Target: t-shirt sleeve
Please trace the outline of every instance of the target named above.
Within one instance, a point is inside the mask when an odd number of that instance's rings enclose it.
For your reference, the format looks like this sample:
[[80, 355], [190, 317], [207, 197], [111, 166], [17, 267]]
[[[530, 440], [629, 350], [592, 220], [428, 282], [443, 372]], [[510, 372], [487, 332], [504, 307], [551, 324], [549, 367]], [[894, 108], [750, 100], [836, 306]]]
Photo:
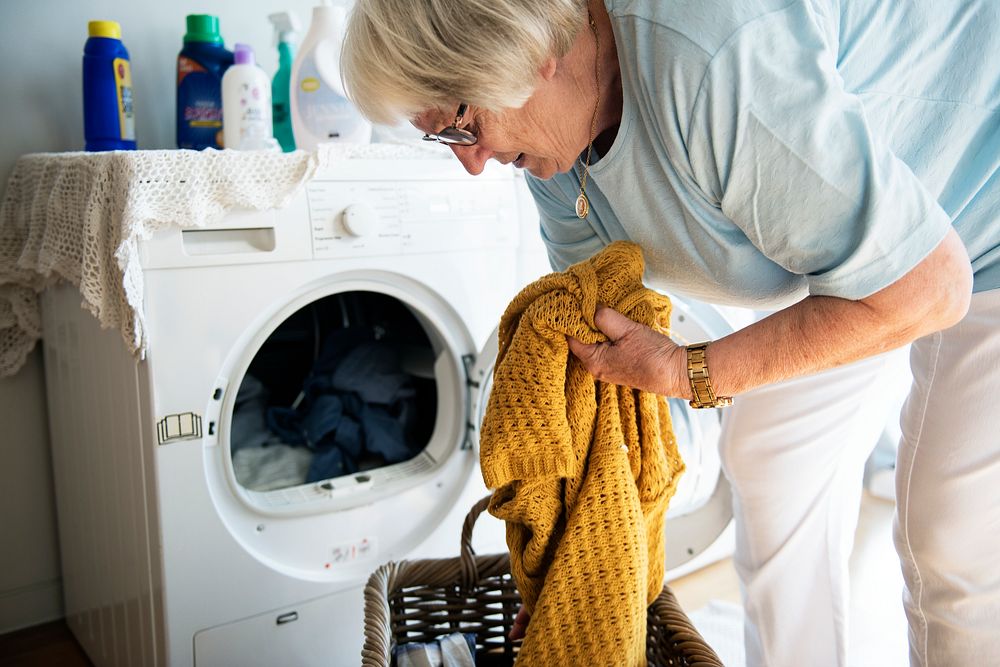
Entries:
[[575, 216], [575, 203], [576, 191], [570, 193], [568, 184], [562, 183], [563, 174], [544, 181], [528, 175], [526, 181], [538, 209], [540, 222], [540, 234], [547, 250], [550, 264], [555, 271], [564, 271], [568, 266], [587, 259], [602, 249], [607, 241], [601, 238], [592, 226]]
[[836, 47], [802, 2], [757, 18], [739, 29], [712, 58], [696, 96], [685, 142], [694, 181], [763, 254], [789, 271], [806, 276], [811, 294], [860, 299], [900, 279], [935, 248], [952, 224], [950, 219], [905, 163], [894, 156], [889, 142], [869, 125], [860, 97], [846, 91], [836, 68]]

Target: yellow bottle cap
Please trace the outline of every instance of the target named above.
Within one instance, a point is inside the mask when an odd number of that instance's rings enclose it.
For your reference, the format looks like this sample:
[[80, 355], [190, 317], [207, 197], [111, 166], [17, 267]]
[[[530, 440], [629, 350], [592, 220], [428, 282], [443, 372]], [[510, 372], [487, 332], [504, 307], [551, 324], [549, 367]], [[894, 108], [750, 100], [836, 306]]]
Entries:
[[121, 31], [120, 24], [115, 21], [109, 21], [97, 20], [88, 22], [88, 37], [100, 37], [116, 39], [121, 39]]

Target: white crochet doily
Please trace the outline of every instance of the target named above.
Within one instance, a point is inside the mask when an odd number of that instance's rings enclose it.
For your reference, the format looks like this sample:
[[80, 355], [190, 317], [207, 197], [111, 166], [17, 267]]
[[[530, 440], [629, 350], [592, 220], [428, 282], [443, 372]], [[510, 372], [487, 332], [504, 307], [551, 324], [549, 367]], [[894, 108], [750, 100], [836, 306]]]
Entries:
[[167, 226], [197, 227], [215, 222], [233, 208], [264, 210], [280, 207], [320, 168], [336, 159], [394, 159], [441, 155], [414, 146], [389, 144], [349, 145], [329, 144], [312, 153], [165, 150], [82, 153], [30, 154], [19, 159], [10, 177], [0, 212], [0, 378], [16, 373], [41, 335], [38, 293], [61, 280], [79, 286], [83, 304], [105, 328], [118, 327], [131, 353], [143, 355], [147, 344], [143, 315], [143, 278], [137, 250], [138, 241]]

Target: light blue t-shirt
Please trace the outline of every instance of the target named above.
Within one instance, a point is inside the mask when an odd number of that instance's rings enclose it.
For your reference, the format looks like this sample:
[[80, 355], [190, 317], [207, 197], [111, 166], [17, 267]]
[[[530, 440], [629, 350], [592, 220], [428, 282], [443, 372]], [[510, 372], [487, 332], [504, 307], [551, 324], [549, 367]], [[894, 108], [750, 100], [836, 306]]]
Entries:
[[781, 307], [810, 294], [861, 299], [896, 281], [931, 252], [952, 225], [966, 244], [974, 268], [976, 292], [1000, 286], [1000, 0], [606, 0], [616, 37], [624, 97], [621, 125], [611, 149], [591, 166], [587, 190], [592, 206], [589, 221], [577, 219], [574, 210], [582, 166], [546, 181], [527, 179], [541, 214], [541, 230], [555, 269], [586, 258], [614, 239], [631, 239], [645, 248], [648, 285], [705, 301], [763, 308]]

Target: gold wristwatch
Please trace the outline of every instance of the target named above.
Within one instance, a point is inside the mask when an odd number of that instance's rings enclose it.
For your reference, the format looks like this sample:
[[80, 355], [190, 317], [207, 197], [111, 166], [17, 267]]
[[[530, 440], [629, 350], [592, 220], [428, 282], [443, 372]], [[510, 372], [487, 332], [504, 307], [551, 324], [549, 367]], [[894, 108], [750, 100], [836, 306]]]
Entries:
[[692, 408], [716, 408], [730, 406], [733, 402], [733, 398], [716, 396], [711, 383], [705, 353], [710, 342], [704, 342], [687, 346], [687, 370], [693, 395], [693, 399], [689, 403]]

